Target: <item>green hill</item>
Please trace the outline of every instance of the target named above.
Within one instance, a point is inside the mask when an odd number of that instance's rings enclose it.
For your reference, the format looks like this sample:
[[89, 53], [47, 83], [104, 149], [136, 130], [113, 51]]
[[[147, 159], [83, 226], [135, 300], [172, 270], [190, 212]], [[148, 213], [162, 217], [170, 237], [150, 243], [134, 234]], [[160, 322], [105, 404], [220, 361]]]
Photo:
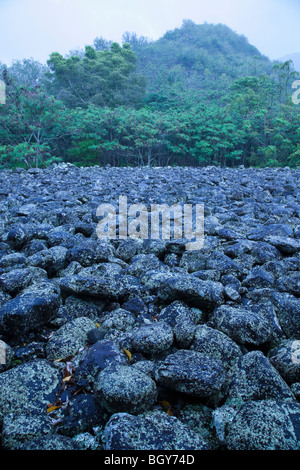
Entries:
[[124, 41], [129, 42], [137, 58], [137, 71], [147, 78], [147, 86], [148, 100], [153, 102], [158, 99], [158, 92], [161, 100], [162, 89], [167, 95], [167, 90], [177, 93], [188, 91], [203, 97], [211, 97], [212, 92], [215, 97], [223, 94], [234, 79], [246, 76], [258, 76], [262, 74], [270, 74], [272, 70], [272, 63], [267, 57], [262, 55], [254, 46], [250, 44], [245, 36], [239, 35], [223, 24], [202, 24], [198, 25], [189, 20], [185, 20], [181, 27], [165, 33], [163, 37], [156, 41], [148, 41], [133, 34], [125, 33]]

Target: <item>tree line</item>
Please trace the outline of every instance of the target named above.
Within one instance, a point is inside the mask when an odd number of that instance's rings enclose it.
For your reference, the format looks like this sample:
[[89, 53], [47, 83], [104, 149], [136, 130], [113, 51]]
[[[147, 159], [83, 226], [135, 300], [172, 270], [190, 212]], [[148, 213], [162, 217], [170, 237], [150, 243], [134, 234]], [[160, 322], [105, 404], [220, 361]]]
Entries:
[[299, 75], [294, 69], [291, 61], [272, 63], [242, 38], [222, 25], [196, 25], [188, 20], [181, 28], [167, 33], [161, 40], [154, 42], [125, 33], [123, 45], [100, 38], [95, 39], [93, 46], [86, 46], [84, 50], [72, 51], [64, 57], [56, 52], [51, 54], [45, 66], [32, 59], [17, 60], [9, 67], [0, 63], [0, 77], [6, 84], [6, 105], [0, 105], [0, 168], [33, 167], [45, 167], [52, 163], [65, 161], [81, 166], [97, 165], [134, 166], [153, 165], [157, 166], [174, 165], [204, 166], [208, 165], [233, 166], [286, 166], [297, 167], [300, 163], [300, 106], [292, 101], [292, 84]]

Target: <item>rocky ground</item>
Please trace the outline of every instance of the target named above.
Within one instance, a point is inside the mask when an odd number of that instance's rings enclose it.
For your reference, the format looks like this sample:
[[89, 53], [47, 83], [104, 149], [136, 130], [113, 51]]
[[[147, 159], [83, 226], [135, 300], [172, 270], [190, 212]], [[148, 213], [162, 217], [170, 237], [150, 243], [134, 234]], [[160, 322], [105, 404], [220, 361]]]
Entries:
[[[0, 409], [1, 449], [65, 449], [122, 450], [300, 450], [300, 254], [300, 170], [281, 169], [157, 168], [79, 168], [61, 163], [45, 170], [17, 170], [0, 172], [0, 375]], [[99, 205], [105, 203], [117, 204], [119, 196], [126, 196], [129, 204], [205, 204], [205, 244], [200, 250], [186, 250], [185, 240], [98, 239], [96, 229], [99, 219], [96, 213]]]

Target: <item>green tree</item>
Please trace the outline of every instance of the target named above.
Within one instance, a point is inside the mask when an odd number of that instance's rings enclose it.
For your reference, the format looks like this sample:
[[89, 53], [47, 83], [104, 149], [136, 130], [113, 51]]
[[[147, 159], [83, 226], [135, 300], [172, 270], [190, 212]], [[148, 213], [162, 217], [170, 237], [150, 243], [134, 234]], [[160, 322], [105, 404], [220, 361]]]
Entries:
[[125, 43], [122, 48], [118, 43], [112, 43], [109, 49], [97, 50], [90, 46], [86, 46], [84, 57], [72, 56], [65, 58], [60, 54], [56, 52], [51, 54], [48, 64], [50, 70], [51, 90], [55, 93], [58, 98], [65, 102], [68, 107], [87, 107], [91, 104], [113, 107], [124, 105], [137, 106], [143, 97], [145, 84], [144, 79], [135, 73], [136, 63], [136, 58], [129, 45]]
[[59, 146], [64, 138], [70, 135], [70, 124], [67, 111], [63, 103], [57, 100], [52, 96], [48, 95], [38, 87], [30, 88], [25, 88], [16, 84], [11, 81], [7, 88], [6, 105], [0, 108], [0, 156], [1, 166], [6, 165], [15, 166], [22, 165], [28, 168], [33, 166], [37, 167], [58, 159], [59, 151]]

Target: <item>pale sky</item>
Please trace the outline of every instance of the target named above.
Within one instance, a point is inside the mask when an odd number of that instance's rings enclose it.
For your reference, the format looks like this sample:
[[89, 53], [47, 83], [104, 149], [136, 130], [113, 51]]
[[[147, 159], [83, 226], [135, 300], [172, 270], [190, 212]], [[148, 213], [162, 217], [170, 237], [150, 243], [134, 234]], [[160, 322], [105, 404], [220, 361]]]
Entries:
[[216, 24], [222, 22], [239, 34], [243, 34], [263, 54], [274, 60], [291, 53], [300, 52], [300, 0], [0, 0], [0, 62], [10, 65], [12, 61], [31, 58], [45, 63], [52, 52], [57, 51], [64, 55], [71, 50], [93, 44], [94, 39], [101, 36], [106, 39], [121, 43], [123, 33], [127, 31], [155, 40], [163, 36], [165, 32], [181, 26], [184, 19], [189, 19], [198, 24], [205, 22]]

